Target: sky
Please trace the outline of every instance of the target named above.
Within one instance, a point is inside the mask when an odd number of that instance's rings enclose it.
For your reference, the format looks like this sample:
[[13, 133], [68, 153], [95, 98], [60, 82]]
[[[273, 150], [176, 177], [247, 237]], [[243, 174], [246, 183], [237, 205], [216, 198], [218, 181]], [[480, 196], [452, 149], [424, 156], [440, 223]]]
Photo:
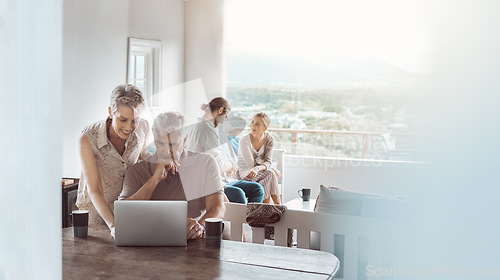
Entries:
[[316, 61], [348, 55], [355, 55], [375, 57], [412, 72], [422, 73], [431, 72], [433, 67], [433, 37], [426, 1], [403, 1], [387, 0], [379, 1], [357, 0], [350, 1], [326, 0], [226, 0], [225, 4], [225, 48], [230, 53], [258, 54], [294, 56], [305, 60]]

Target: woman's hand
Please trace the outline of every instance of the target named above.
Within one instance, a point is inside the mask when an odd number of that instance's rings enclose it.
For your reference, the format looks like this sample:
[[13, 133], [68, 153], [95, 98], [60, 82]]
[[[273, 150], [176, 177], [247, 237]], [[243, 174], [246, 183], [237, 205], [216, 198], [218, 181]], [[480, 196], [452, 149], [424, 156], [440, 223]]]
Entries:
[[252, 180], [254, 179], [260, 170], [259, 166], [254, 166], [253, 168], [249, 170], [249, 172], [246, 177], [247, 179]]
[[113, 225], [110, 229], [110, 233], [113, 239], [115, 239], [115, 228]]
[[190, 239], [199, 239], [203, 237], [205, 233], [205, 227], [196, 220], [191, 218], [188, 218], [187, 223], [187, 238]]
[[281, 172], [278, 170], [274, 168], [271, 168], [272, 171], [276, 174], [278, 182], [279, 181], [280, 181], [282, 176]]

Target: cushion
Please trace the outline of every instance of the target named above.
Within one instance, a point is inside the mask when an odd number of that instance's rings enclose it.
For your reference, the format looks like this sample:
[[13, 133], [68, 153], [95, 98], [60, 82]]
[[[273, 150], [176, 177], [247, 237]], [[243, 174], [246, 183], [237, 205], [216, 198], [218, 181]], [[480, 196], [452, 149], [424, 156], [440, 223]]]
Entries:
[[148, 146], [147, 145], [147, 149], [151, 154], [155, 154], [156, 152], [156, 148], [154, 142], [152, 143]]
[[[361, 216], [375, 218], [392, 218], [396, 217], [402, 213], [401, 209], [403, 200], [387, 196], [356, 192], [343, 189], [336, 187], [327, 187], [323, 185], [320, 185], [320, 191], [316, 201], [314, 211], [320, 213], [343, 215]], [[320, 233], [312, 231], [310, 234], [310, 248], [316, 250], [320, 250]]]
[[388, 196], [350, 191], [336, 187], [327, 187], [323, 185], [320, 185], [320, 192], [316, 201], [315, 212], [331, 214], [348, 215], [360, 216], [376, 218], [393, 218], [400, 214], [403, 206], [403, 199]]
[[314, 210], [315, 212], [331, 214], [348, 215], [360, 216], [363, 205], [364, 194], [350, 191], [335, 187], [327, 187], [323, 185], [320, 185], [320, 191], [316, 201], [316, 204]]
[[373, 196], [369, 197], [366, 197], [363, 203], [363, 207], [361, 211], [361, 216], [375, 218], [397, 218], [403, 216], [404, 204], [403, 206], [404, 200], [400, 198], [396, 198], [381, 196]]
[[230, 144], [234, 151], [236, 155], [238, 155], [239, 145], [239, 137], [235, 136], [228, 135], [227, 137]]

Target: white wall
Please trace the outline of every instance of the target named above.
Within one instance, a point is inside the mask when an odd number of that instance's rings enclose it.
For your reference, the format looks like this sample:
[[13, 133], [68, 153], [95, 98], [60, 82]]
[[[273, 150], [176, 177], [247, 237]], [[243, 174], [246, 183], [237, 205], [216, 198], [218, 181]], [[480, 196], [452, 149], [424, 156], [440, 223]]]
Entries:
[[312, 189], [311, 198], [315, 199], [319, 193], [319, 185], [334, 186], [354, 191], [367, 193], [380, 194], [392, 196], [406, 196], [410, 195], [414, 192], [415, 176], [425, 168], [427, 164], [419, 163], [389, 162], [382, 162], [358, 160], [332, 159], [324, 159], [295, 156], [285, 156], [285, 181], [284, 200], [285, 202], [298, 197], [297, 191], [305, 187]]
[[62, 279], [61, 218], [61, 124], [62, 2], [57, 0], [40, 1], [36, 0], [19, 0], [17, 1], [0, 1], [0, 83], [2, 87], [0, 98], [2, 106], [2, 133], [0, 139], [0, 148], [3, 159], [0, 163], [0, 189], [2, 196], [0, 206], [0, 279]]
[[170, 110], [182, 111], [184, 107], [184, 98], [181, 91], [169, 90], [183, 83], [184, 81], [184, 0], [129, 0], [129, 11], [128, 36], [143, 39], [160, 40], [162, 44], [161, 81], [162, 92], [157, 94], [162, 94], [162, 100], [168, 99], [163, 109]]
[[111, 92], [116, 85], [126, 82], [127, 37], [128, 33], [128, 5], [123, 0], [111, 0], [107, 1], [93, 0], [86, 1], [72, 0], [65, 0], [63, 4], [63, 109], [63, 177], [80, 177], [80, 161], [78, 153], [78, 139], [83, 128], [92, 123], [106, 118], [108, 114], [109, 99]]
[[[222, 0], [188, 0], [185, 5], [185, 80], [189, 81], [201, 78], [203, 84], [207, 95], [207, 99], [210, 100], [217, 96], [225, 96], [224, 63], [223, 34], [223, 21], [224, 9]], [[186, 106], [196, 106], [199, 108], [201, 104], [186, 104]]]
[[[158, 0], [138, 1], [109, 0], [105, 1], [95, 0], [84, 1], [76, 0], [65, 0], [63, 16], [63, 153], [63, 177], [80, 177], [80, 165], [78, 151], [78, 139], [82, 129], [89, 124], [106, 118], [110, 94], [115, 86], [126, 82], [127, 45], [128, 37], [162, 40], [163, 47], [162, 82], [163, 88], [183, 82], [183, 42], [184, 2], [180, 0], [162, 1]], [[172, 96], [172, 104], [178, 111], [182, 111], [183, 96]]]

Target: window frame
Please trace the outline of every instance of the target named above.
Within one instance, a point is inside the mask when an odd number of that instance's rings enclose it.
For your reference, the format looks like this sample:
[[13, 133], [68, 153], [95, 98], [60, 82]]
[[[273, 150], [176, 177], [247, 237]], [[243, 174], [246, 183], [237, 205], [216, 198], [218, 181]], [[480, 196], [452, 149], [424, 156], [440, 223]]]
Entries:
[[[128, 84], [134, 84], [138, 80], [144, 80], [145, 83], [144, 88], [143, 96], [148, 106], [155, 107], [160, 106], [162, 101], [160, 93], [161, 91], [161, 51], [162, 45], [161, 41], [155, 40], [143, 39], [128, 37], [127, 64], [127, 68], [126, 79]], [[136, 68], [132, 69], [132, 67], [136, 64], [131, 62], [132, 56], [145, 56], [145, 68], [144, 79], [138, 79], [132, 76], [135, 74]]]

